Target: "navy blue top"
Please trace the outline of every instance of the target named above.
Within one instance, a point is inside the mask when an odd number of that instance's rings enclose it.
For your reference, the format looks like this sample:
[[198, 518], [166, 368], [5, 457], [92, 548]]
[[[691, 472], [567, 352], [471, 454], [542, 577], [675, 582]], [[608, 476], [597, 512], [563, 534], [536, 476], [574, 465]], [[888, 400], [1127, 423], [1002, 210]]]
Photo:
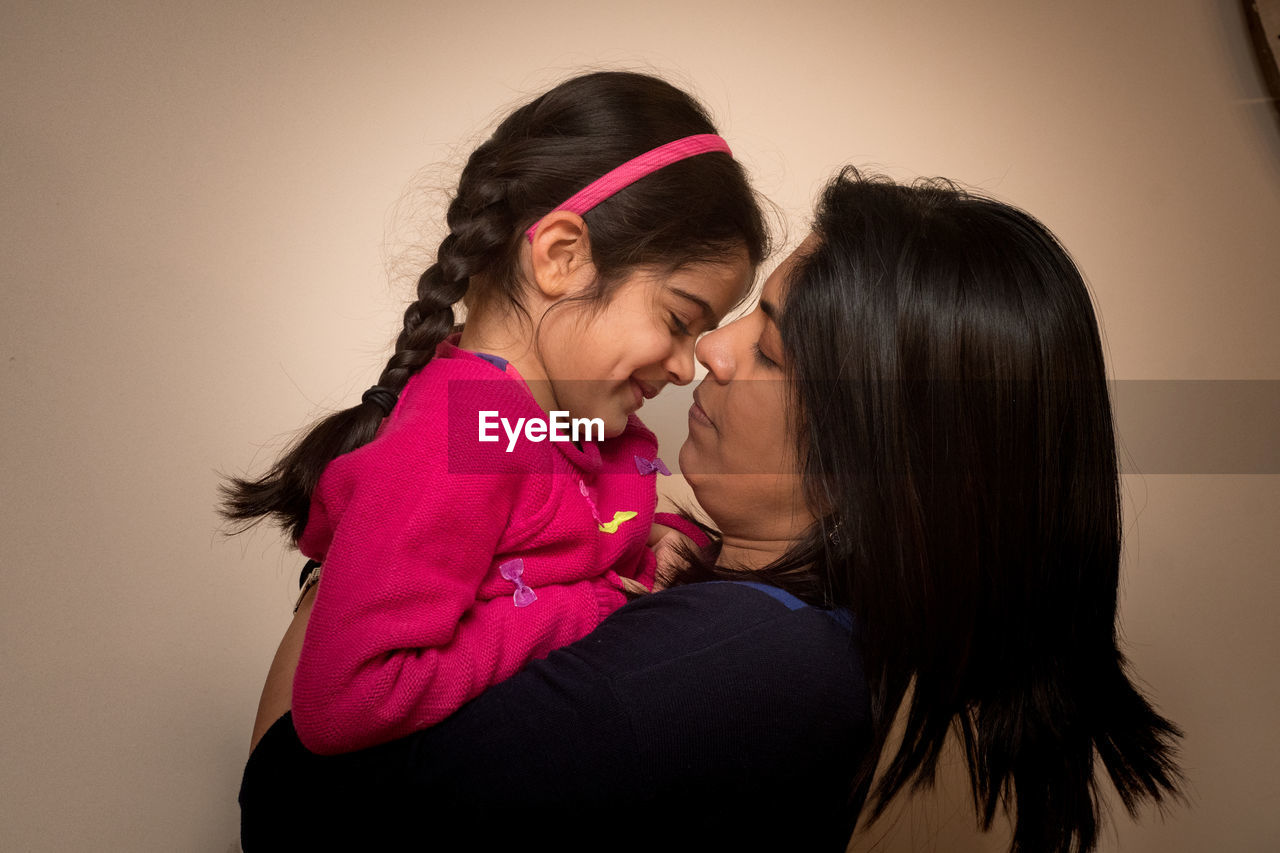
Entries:
[[333, 844], [448, 849], [455, 839], [470, 839], [474, 849], [535, 842], [558, 849], [844, 850], [866, 791], [853, 792], [854, 777], [870, 745], [871, 727], [866, 681], [847, 613], [811, 608], [784, 591], [754, 583], [699, 583], [644, 596], [616, 611], [589, 635], [489, 689], [441, 724], [397, 741], [350, 755], [322, 757], [305, 752], [286, 714], [264, 737], [248, 762], [240, 796], [245, 851]]

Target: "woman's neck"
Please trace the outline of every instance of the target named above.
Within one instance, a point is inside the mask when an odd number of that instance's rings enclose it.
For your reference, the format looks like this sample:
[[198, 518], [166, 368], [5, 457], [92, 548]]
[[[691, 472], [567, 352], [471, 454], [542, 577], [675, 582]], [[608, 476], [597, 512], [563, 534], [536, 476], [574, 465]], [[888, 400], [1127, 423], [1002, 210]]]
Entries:
[[779, 478], [773, 475], [730, 475], [719, 477], [712, 475], [693, 482], [695, 496], [708, 516], [718, 525], [722, 543], [718, 560], [722, 566], [758, 570], [776, 561], [804, 537], [814, 521], [799, 490], [790, 491], [777, 489]]
[[778, 540], [764, 540], [725, 533], [722, 537], [722, 544], [717, 562], [722, 566], [754, 571], [763, 568], [780, 558], [794, 543], [792, 539]]

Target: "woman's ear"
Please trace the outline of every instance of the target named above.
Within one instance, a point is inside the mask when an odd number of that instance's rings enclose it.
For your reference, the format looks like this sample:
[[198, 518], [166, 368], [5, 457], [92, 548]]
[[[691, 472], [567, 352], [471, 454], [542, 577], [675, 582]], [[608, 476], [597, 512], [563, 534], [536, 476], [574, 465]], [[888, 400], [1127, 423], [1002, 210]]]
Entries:
[[528, 255], [528, 277], [543, 297], [553, 301], [580, 291], [594, 278], [595, 272], [591, 262], [590, 243], [586, 224], [580, 215], [564, 210], [556, 210], [543, 217], [538, 224]]

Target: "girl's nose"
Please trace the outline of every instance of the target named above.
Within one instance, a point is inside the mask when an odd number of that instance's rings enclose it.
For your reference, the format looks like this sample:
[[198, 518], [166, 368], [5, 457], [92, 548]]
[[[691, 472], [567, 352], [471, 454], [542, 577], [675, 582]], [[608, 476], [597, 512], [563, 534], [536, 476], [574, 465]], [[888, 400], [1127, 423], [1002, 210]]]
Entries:
[[693, 380], [695, 371], [694, 360], [694, 346], [684, 344], [675, 349], [664, 365], [668, 373], [669, 381], [673, 384], [679, 386], [687, 385]]
[[734, 369], [734, 360], [732, 352], [732, 330], [739, 322], [738, 321], [704, 335], [695, 344], [695, 353], [698, 361], [706, 367], [714, 380], [723, 383], [731, 379]]

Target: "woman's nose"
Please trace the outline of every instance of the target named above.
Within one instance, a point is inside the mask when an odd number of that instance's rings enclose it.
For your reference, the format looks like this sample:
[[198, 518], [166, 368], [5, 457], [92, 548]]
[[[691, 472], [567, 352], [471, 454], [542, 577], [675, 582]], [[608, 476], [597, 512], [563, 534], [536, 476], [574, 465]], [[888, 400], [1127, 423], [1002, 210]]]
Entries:
[[695, 354], [699, 362], [707, 368], [712, 377], [718, 382], [727, 382], [732, 377], [734, 366], [731, 343], [732, 342], [731, 331], [736, 324], [732, 323], [727, 326], [708, 333], [699, 338], [695, 346]]

